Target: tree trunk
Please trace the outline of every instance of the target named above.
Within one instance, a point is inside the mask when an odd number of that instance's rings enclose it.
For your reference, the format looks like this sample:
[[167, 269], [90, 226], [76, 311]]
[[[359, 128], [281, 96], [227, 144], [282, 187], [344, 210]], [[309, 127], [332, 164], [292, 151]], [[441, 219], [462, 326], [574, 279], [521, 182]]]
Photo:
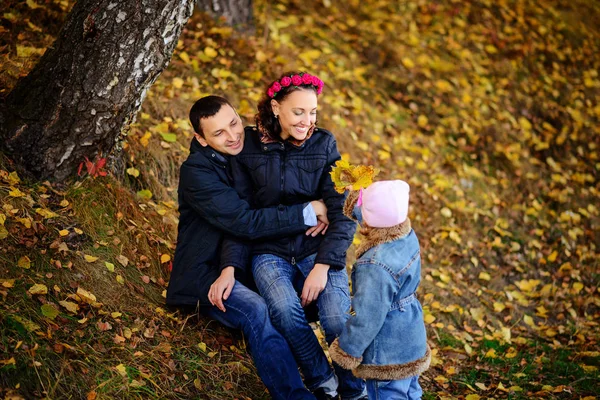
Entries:
[[217, 16], [222, 16], [226, 19], [227, 23], [235, 27], [243, 26], [247, 26], [252, 22], [253, 16], [252, 0], [198, 0], [198, 7], [211, 14]]
[[194, 0], [79, 0], [73, 8], [57, 40], [47, 51], [29, 75], [21, 80], [0, 107], [0, 134], [5, 151], [19, 164], [39, 179], [63, 180], [72, 174], [85, 157], [105, 156], [114, 146], [123, 130], [135, 117], [148, 89], [169, 62], [183, 27], [193, 12]]

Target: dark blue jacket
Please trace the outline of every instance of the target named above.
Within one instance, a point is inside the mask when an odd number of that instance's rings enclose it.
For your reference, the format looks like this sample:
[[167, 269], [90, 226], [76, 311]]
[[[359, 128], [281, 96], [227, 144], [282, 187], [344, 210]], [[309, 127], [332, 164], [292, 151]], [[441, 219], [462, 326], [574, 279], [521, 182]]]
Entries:
[[173, 266], [167, 293], [167, 305], [210, 305], [207, 295], [210, 287], [220, 274], [219, 262], [220, 246], [225, 233], [247, 240], [269, 237], [276, 235], [300, 234], [309, 228], [304, 224], [303, 212], [303, 204], [287, 207], [270, 204], [270, 208], [252, 210], [247, 202], [241, 199], [237, 193], [231, 186], [231, 181], [227, 169], [227, 159], [208, 147], [203, 147], [194, 139], [191, 144], [189, 158], [181, 165], [178, 193], [180, 218], [178, 228], [178, 237]]
[[[327, 206], [330, 225], [326, 234], [315, 237], [307, 236], [303, 233], [281, 235], [277, 238], [256, 241], [252, 242], [251, 254], [275, 254], [293, 263], [317, 252], [315, 263], [329, 264], [332, 268], [341, 269], [346, 267], [346, 252], [351, 243], [356, 228], [354, 223], [342, 213], [345, 195], [336, 192], [330, 175], [331, 168], [340, 157], [334, 136], [324, 129], [316, 129], [311, 137], [300, 146], [296, 146], [288, 142], [261, 143], [258, 132], [254, 127], [246, 127], [244, 150], [229, 163], [234, 179], [234, 186], [242, 198], [246, 199], [253, 208], [267, 207], [279, 204], [293, 205], [323, 198]], [[234, 265], [244, 259], [247, 249], [239, 241], [233, 242], [227, 241], [223, 248], [221, 266]]]

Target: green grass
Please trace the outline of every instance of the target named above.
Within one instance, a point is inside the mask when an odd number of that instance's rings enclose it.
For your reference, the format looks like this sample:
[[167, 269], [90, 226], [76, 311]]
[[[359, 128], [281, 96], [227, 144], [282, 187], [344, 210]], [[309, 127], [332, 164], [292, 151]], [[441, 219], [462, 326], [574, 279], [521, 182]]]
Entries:
[[[535, 342], [528, 346], [518, 350], [515, 357], [509, 358], [504, 356], [511, 345], [501, 343], [495, 340], [483, 340], [481, 345], [480, 358], [476, 365], [462, 369], [455, 375], [449, 376], [449, 381], [454, 387], [466, 386], [470, 388], [475, 388], [476, 383], [482, 383], [488, 386], [496, 386], [500, 381], [507, 390], [512, 386], [519, 386], [524, 390], [506, 393], [507, 398], [514, 399], [530, 399], [533, 393], [539, 392], [547, 385], [553, 389], [562, 385], [581, 396], [593, 396], [600, 392], [600, 378], [597, 371], [588, 373], [579, 365], [582, 361], [578, 359], [576, 354], [569, 348], [554, 349], [545, 342]], [[585, 359], [587, 365], [597, 366], [600, 362], [600, 357], [589, 357]], [[559, 393], [551, 393], [556, 398], [571, 398], [567, 391]], [[497, 358], [485, 357], [486, 352], [491, 349], [496, 350]]]
[[463, 346], [463, 342], [452, 335], [445, 331], [438, 331], [439, 339], [438, 343], [440, 348], [447, 347], [458, 348], [462, 348]]

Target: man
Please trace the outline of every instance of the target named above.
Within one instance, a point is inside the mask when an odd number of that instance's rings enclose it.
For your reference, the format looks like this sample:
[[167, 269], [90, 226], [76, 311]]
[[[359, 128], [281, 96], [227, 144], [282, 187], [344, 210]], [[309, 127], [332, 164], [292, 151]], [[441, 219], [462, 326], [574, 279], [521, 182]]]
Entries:
[[181, 166], [178, 193], [180, 215], [177, 246], [167, 294], [167, 304], [178, 306], [195, 306], [203, 314], [232, 328], [242, 329], [248, 341], [249, 349], [260, 376], [273, 398], [278, 399], [314, 399], [313, 395], [304, 387], [293, 356], [286, 341], [272, 326], [264, 300], [256, 293], [244, 285], [246, 265], [219, 266], [220, 245], [225, 234], [248, 240], [303, 232], [308, 229], [306, 235], [317, 235], [326, 228], [326, 207], [319, 201], [287, 207], [280, 206], [254, 210], [244, 201], [240, 199], [236, 191], [230, 186], [231, 180], [227, 170], [228, 158], [240, 153], [244, 145], [244, 130], [241, 119], [227, 100], [217, 96], [209, 96], [196, 101], [190, 112], [190, 119], [195, 131], [188, 158]]

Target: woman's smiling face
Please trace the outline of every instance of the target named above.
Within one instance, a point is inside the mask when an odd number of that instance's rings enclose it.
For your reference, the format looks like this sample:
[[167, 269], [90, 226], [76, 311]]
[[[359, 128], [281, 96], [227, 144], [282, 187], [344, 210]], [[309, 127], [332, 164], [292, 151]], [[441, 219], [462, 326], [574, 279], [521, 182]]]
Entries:
[[282, 129], [281, 134], [281, 139], [285, 140], [291, 137], [301, 141], [305, 139], [310, 128], [315, 124], [317, 115], [317, 96], [314, 90], [306, 89], [300, 89], [291, 93], [281, 102], [274, 100], [271, 101], [273, 112], [277, 115]]

